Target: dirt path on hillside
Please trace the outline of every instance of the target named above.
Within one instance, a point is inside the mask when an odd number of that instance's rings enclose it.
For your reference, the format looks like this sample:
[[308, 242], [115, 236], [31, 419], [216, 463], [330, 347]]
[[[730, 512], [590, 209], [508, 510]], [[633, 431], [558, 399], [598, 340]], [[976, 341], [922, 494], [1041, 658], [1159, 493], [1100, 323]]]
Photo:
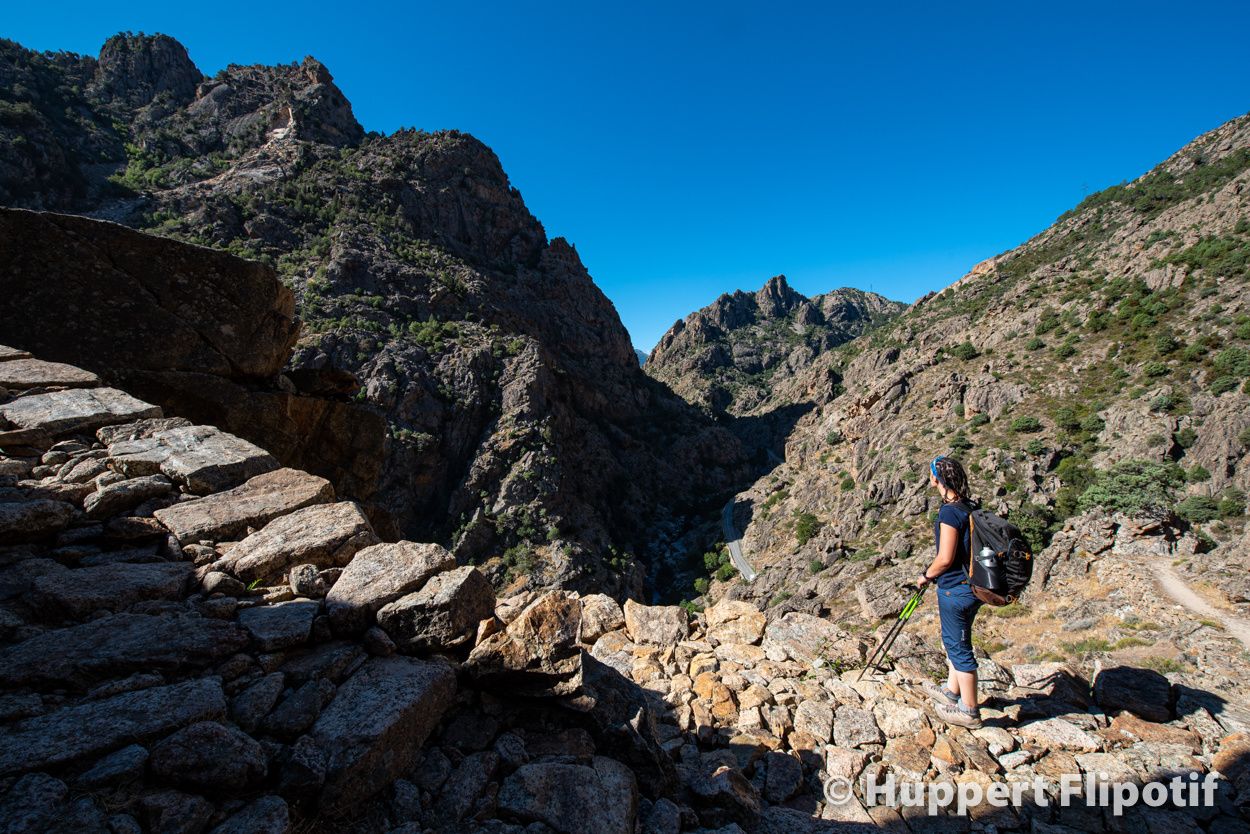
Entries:
[[1223, 623], [1226, 632], [1240, 640], [1246, 648], [1250, 650], [1250, 622], [1234, 615], [1227, 611], [1218, 609], [1205, 600], [1184, 581], [1166, 560], [1152, 560], [1150, 562], [1150, 567], [1163, 589], [1174, 601], [1203, 618]]

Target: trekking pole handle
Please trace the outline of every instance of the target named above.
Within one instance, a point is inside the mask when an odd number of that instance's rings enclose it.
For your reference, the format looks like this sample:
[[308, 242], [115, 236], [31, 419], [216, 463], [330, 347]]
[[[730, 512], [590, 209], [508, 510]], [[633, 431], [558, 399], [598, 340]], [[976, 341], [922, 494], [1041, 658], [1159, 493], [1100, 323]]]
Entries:
[[904, 620], [908, 619], [920, 603], [927, 587], [923, 586], [916, 591], [904, 606], [899, 615], [899, 619]]

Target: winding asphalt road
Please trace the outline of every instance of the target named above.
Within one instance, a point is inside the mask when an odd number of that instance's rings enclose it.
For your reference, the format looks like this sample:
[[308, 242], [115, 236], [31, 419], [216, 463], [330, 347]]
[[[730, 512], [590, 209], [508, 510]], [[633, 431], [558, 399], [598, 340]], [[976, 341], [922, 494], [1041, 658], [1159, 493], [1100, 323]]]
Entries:
[[734, 501], [731, 499], [724, 508], [722, 515], [723, 532], [732, 563], [746, 582], [750, 583], [754, 581], [757, 575], [756, 571], [750, 566], [742, 552], [740, 536], [734, 527], [733, 518]]

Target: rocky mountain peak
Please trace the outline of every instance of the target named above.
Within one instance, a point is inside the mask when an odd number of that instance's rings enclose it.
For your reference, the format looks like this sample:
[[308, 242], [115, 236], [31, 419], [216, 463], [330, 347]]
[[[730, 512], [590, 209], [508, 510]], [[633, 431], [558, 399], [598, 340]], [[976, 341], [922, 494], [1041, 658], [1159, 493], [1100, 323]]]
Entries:
[[769, 279], [760, 290], [755, 293], [754, 298], [759, 315], [764, 318], [775, 318], [784, 317], [801, 304], [807, 301], [805, 297], [793, 290], [789, 285], [784, 275], [778, 275]]
[[647, 373], [671, 386], [680, 395], [713, 411], [743, 414], [768, 409], [772, 391], [822, 353], [857, 336], [876, 323], [898, 314], [904, 306], [878, 295], [852, 289], [837, 290], [810, 299], [792, 289], [784, 275], [776, 275], [753, 293], [738, 291], [722, 295], [708, 306], [677, 322], [660, 340], [645, 366]]
[[184, 105], [192, 100], [198, 85], [203, 77], [180, 42], [166, 35], [121, 33], [108, 39], [100, 51], [92, 89], [102, 100], [118, 104], [133, 110], [149, 105], [159, 96], [166, 95], [172, 104]]

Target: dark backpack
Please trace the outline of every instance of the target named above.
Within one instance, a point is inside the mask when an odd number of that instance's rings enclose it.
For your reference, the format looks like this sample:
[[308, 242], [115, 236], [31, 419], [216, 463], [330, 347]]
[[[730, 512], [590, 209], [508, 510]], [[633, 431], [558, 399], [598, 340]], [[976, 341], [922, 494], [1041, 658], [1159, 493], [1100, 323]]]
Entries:
[[969, 507], [969, 583], [975, 596], [984, 603], [995, 606], [1003, 606], [1016, 601], [1031, 579], [1033, 562], [1029, 546], [1016, 526], [995, 514], [980, 508]]

